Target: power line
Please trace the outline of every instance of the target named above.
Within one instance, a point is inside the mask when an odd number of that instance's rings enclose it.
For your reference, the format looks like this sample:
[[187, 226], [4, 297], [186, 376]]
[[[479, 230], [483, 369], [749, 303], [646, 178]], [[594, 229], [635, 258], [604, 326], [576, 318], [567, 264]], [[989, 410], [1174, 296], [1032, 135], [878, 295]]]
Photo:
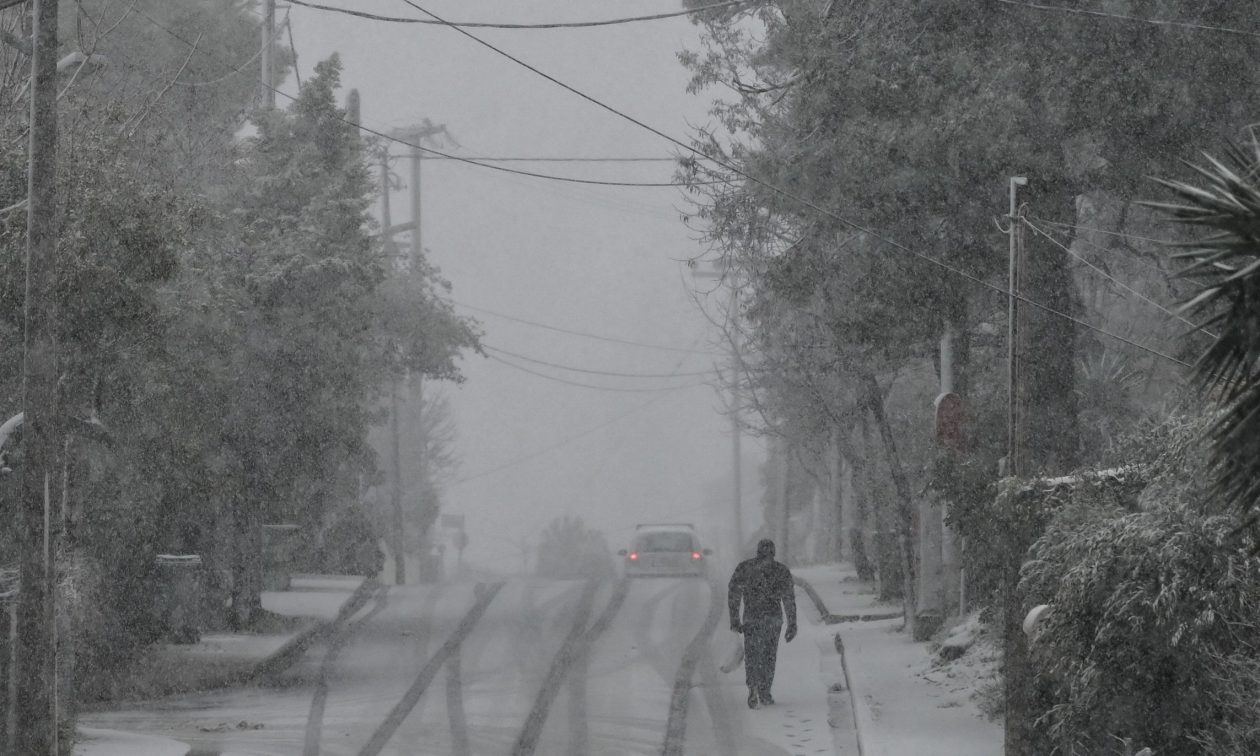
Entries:
[[[421, 152], [499, 172], [567, 183], [602, 186], [651, 188], [672, 187], [684, 188], [689, 186], [722, 183], [718, 181], [698, 182], [635, 182], [587, 179], [534, 172], [497, 165], [451, 154], [432, 148], [413, 143], [348, 119], [343, 116], [337, 116], [338, 120], [359, 130], [390, 142], [420, 150]], [[191, 48], [195, 47], [187, 39], [138, 8], [135, 12], [150, 23]], [[296, 101], [298, 98], [264, 82], [263, 86], [278, 95], [290, 101]], [[196, 50], [202, 54], [212, 57], [221, 64], [228, 65], [218, 56], [203, 50]], [[238, 68], [233, 74], [239, 72]]]
[[582, 383], [546, 374], [509, 361], [491, 354], [486, 356], [490, 359], [531, 375], [569, 386], [597, 390], [630, 393], [645, 393], [670, 392], [709, 385], [704, 382], [698, 382], [673, 386], [661, 387], [613, 387]]
[[459, 22], [449, 22], [415, 18], [386, 16], [314, 3], [307, 0], [289, 0], [292, 4], [318, 10], [353, 16], [371, 20], [398, 23], [429, 25], [448, 25], [460, 27], [523, 30], [536, 30], [570, 28], [588, 28], [667, 19], [701, 13], [706, 11], [748, 4], [748, 0], [731, 0], [679, 11], [594, 21], [537, 23]]
[[452, 486], [458, 485], [489, 476], [510, 468], [516, 467], [543, 456], [555, 450], [582, 439], [637, 413], [673, 395], [667, 393], [653, 398], [586, 430], [564, 438], [546, 447], [518, 457], [496, 466], [480, 472], [459, 478], [452, 482]]
[[[520, 156], [506, 157], [464, 156], [464, 159], [491, 162], [546, 162], [569, 163], [604, 162], [617, 163], [660, 162], [676, 163], [678, 159], [670, 157], [566, 157], [562, 156], [540, 157], [524, 157]], [[424, 160], [440, 161], [453, 159], [451, 158], [434, 156], [420, 158]], [[410, 155], [390, 154], [390, 158], [406, 158]]]
[[456, 32], [579, 97], [689, 152], [793, 202], [810, 209], [939, 268], [1005, 296], [1012, 297], [1051, 314], [1186, 367], [1192, 367], [1189, 363], [1111, 332], [1018, 293], [1008, 291], [965, 271], [912, 249], [870, 228], [841, 216], [815, 203], [759, 178], [731, 164], [707, 154], [695, 146], [684, 142], [548, 74], [464, 29], [447, 24], [442, 18], [420, 6], [412, 0], [401, 1], [433, 19], [449, 26]]
[[707, 376], [711, 377], [716, 375], [716, 371], [711, 369], [703, 371], [689, 372], [649, 373], [637, 373], [608, 371], [575, 367], [546, 361], [491, 346], [483, 343], [482, 347], [487, 350], [535, 364], [562, 370], [592, 375], [629, 378], [654, 379]]
[[679, 347], [655, 344], [636, 341], [582, 331], [568, 329], [539, 322], [525, 319], [488, 309], [474, 306], [450, 299], [451, 303], [468, 310], [504, 319], [510, 321], [546, 330], [613, 343], [658, 350], [688, 354], [715, 356], [722, 356], [718, 353]]
[[1204, 31], [1211, 31], [1242, 36], [1260, 37], [1260, 32], [1232, 28], [1169, 20], [1144, 18], [1108, 12], [1039, 4], [1017, 0], [997, 0], [1006, 5], [1041, 11], [1090, 16], [1170, 27]]
[[[665, 399], [676, 395], [671, 393], [663, 393], [628, 410], [586, 430], [560, 440], [546, 447], [516, 458], [484, 471], [458, 479], [451, 484], [457, 485], [491, 475], [507, 469], [519, 466], [595, 433], [611, 425], [635, 414]], [[680, 368], [687, 357], [682, 357], [674, 364], [674, 371]], [[691, 344], [693, 348], [698, 339]]]
[[1215, 339], [1216, 335], [1208, 331], [1200, 325], [1194, 323], [1178, 313], [1159, 303], [1114, 277], [1109, 273], [1074, 251], [1024, 217], [1023, 221], [1028, 227], [1048, 240], [1064, 251], [1090, 268], [1106, 279], [1170, 316], [1182, 322], [1197, 331], [1201, 330], [1209, 336]]
[[1171, 240], [1164, 240], [1135, 235], [1130, 233], [1113, 231], [1063, 222], [1059, 222], [1040, 217], [1035, 217], [1036, 221], [1043, 224], [1082, 231], [1113, 236], [1125, 239], [1131, 239], [1169, 246], [1177, 245], [1181, 242]]

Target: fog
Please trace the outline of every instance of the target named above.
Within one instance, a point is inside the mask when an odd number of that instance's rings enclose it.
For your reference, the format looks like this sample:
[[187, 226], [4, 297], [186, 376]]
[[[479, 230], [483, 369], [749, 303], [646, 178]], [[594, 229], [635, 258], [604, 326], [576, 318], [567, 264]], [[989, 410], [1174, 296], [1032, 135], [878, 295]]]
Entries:
[[[694, 281], [682, 262], [705, 252], [678, 216], [687, 206], [678, 188], [581, 186], [518, 176], [451, 161], [423, 162], [423, 245], [453, 286], [453, 300], [522, 319], [631, 341], [697, 351], [691, 355], [567, 335], [464, 309], [483, 324], [485, 344], [545, 361], [592, 370], [649, 373], [697, 372], [721, 363], [719, 334], [698, 310], [693, 297], [717, 313], [726, 299], [711, 281]], [[571, 381], [621, 388], [691, 387], [669, 392], [601, 391], [560, 384], [472, 354], [462, 362], [466, 384], [442, 388], [453, 405], [458, 435], [459, 481], [445, 491], [444, 513], [466, 514], [470, 562], [498, 569], [520, 564], [511, 542], [536, 531], [558, 514], [578, 514], [618, 544], [636, 521], [666, 519], [699, 520], [729, 511], [728, 501], [705, 502], [705, 488], [730, 476], [730, 430], [713, 389], [695, 377], [646, 380], [585, 375], [513, 361]], [[671, 157], [674, 146], [559, 88], [448, 28], [376, 22], [294, 6], [291, 15], [299, 74], [335, 52], [343, 57], [345, 87], [360, 90], [364, 125], [383, 131], [428, 120], [445, 125], [460, 147], [440, 146], [459, 155], [505, 157]], [[526, 31], [475, 29], [477, 35], [587, 93], [681, 139], [706, 118], [706, 99], [685, 92], [688, 76], [675, 54], [698, 43], [695, 28], [686, 17], [602, 28]], [[474, 4], [438, 2], [428, 9], [451, 20], [587, 21], [595, 8], [610, 17], [677, 10], [676, 3], [616, 1], [594, 4], [548, 0], [526, 3], [495, 1]], [[667, 182], [673, 177], [673, 163], [529, 163], [502, 164], [543, 173], [612, 181]], [[401, 3], [375, 1], [355, 8], [387, 15], [421, 16]], [[394, 223], [406, 218], [407, 186], [393, 196]], [[761, 457], [756, 444], [744, 444], [749, 467]], [[757, 494], [745, 491], [751, 519]], [[394, 165], [405, 181], [406, 163]]]

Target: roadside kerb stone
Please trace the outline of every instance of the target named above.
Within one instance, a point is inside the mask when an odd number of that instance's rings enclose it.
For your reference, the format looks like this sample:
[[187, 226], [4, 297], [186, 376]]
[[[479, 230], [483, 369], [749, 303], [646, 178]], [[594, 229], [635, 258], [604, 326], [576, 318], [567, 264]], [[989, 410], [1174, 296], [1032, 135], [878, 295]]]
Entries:
[[830, 613], [819, 594], [809, 582], [800, 576], [793, 575], [794, 582], [807, 594], [814, 605], [824, 624], [829, 625], [853, 622], [865, 622], [899, 618], [903, 616], [903, 611], [893, 609], [855, 614], [849, 614], [839, 615]]
[[[840, 633], [835, 633], [834, 638], [834, 647], [839, 658], [844, 690], [829, 690], [829, 706], [848, 708], [846, 712], [833, 711], [828, 722], [834, 727], [851, 725], [859, 756], [867, 752], [863, 724], [863, 718], [858, 711], [859, 692], [853, 689], [843, 642]], [[828, 625], [846, 622], [869, 621], [901, 617], [901, 613], [897, 612], [887, 616], [883, 613], [874, 613], [852, 616], [839, 616], [831, 614], [815, 588], [806, 579], [793, 574], [794, 583], [804, 591], [814, 605], [823, 622]]]
[[258, 662], [248, 676], [248, 681], [255, 681], [282, 673], [298, 661], [312, 645], [333, 635], [343, 624], [364, 607], [375, 593], [384, 587], [374, 578], [367, 578], [354, 590], [333, 619], [316, 623], [300, 631], [281, 647]]

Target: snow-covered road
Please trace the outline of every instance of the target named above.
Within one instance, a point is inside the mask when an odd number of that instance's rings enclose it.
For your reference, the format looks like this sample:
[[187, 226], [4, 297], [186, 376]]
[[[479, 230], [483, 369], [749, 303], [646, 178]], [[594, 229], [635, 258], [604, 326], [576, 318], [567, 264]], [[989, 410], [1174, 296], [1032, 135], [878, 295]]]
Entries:
[[164, 736], [192, 744], [192, 756], [369, 756], [373, 754], [464, 756], [535, 753], [562, 756], [680, 753], [725, 755], [834, 754], [826, 722], [824, 685], [809, 685], [810, 695], [796, 695], [798, 677], [815, 675], [819, 657], [801, 641], [781, 650], [779, 706], [753, 712], [745, 707], [742, 669], [724, 676], [716, 667], [729, 650], [723, 591], [698, 578], [665, 578], [595, 583], [522, 578], [495, 585], [456, 584], [396, 587], [383, 590], [330, 640], [312, 649], [300, 663], [271, 684], [161, 700], [123, 711], [92, 713], [83, 719], [92, 726]]

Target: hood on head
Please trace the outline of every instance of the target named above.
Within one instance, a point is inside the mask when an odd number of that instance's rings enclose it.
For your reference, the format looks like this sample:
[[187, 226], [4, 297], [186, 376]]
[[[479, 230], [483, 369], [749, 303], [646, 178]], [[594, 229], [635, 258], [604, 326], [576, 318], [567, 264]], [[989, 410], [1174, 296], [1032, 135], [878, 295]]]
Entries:
[[775, 547], [774, 542], [770, 539], [763, 539], [758, 542], [756, 550], [756, 554], [758, 558], [773, 558], [775, 555]]

